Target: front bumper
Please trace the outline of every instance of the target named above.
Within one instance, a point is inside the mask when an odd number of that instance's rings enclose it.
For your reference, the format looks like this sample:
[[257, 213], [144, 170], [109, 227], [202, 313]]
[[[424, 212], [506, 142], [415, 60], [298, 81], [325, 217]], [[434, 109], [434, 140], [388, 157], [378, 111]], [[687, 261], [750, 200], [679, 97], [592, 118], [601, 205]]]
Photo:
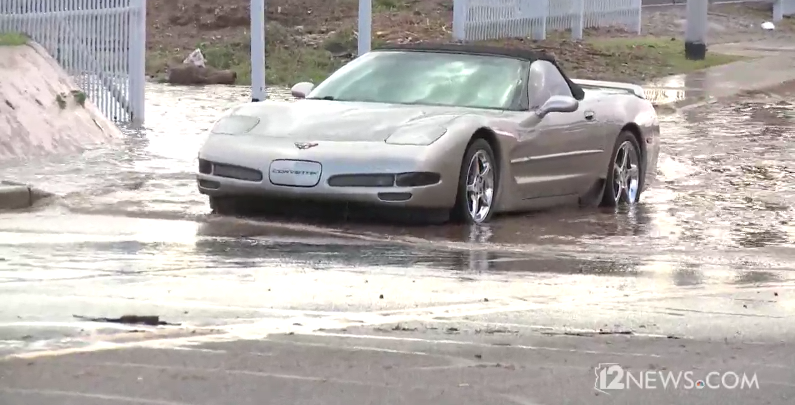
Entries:
[[[360, 203], [371, 205], [413, 208], [445, 209], [454, 207], [457, 190], [459, 165], [444, 164], [423, 146], [402, 146], [388, 145], [382, 142], [373, 143], [353, 142], [347, 145], [340, 143], [325, 143], [307, 150], [299, 150], [291, 141], [270, 141], [266, 148], [253, 143], [239, 142], [234, 145], [218, 145], [216, 140], [215, 145], [209, 141], [200, 153], [200, 166], [197, 175], [198, 188], [201, 194], [220, 197], [246, 197]], [[365, 186], [340, 185], [334, 182], [341, 176], [359, 175], [386, 176], [405, 173], [433, 173], [438, 177], [424, 182], [429, 184], [409, 187], [394, 183], [390, 185], [369, 184]], [[284, 176], [273, 169], [274, 163], [288, 160], [308, 162], [318, 168], [318, 178], [297, 186], [284, 185]], [[301, 170], [293, 173], [309, 173]]]
[[311, 188], [280, 186], [271, 184], [267, 179], [258, 183], [203, 174], [199, 173], [197, 177], [198, 188], [200, 193], [210, 196], [225, 196], [256, 197], [286, 199], [302, 199], [320, 201], [358, 202], [367, 204], [414, 208], [452, 208], [454, 201], [454, 193], [452, 199], [448, 198], [450, 187], [441, 183], [429, 186], [415, 187], [331, 187], [326, 184], [321, 184]]

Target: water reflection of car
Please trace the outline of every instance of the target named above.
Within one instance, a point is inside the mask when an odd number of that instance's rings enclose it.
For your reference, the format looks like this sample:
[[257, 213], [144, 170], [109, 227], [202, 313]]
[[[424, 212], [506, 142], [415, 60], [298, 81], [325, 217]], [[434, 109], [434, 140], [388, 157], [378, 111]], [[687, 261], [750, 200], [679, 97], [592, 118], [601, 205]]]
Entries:
[[656, 113], [639, 87], [621, 83], [568, 79], [552, 57], [524, 50], [453, 45], [403, 45], [379, 49], [356, 58], [315, 87], [312, 83], [298, 83], [291, 89], [298, 102], [266, 101], [241, 105], [227, 111], [215, 124], [199, 155], [198, 185], [200, 192], [209, 196], [212, 208], [219, 214], [234, 214], [256, 200], [258, 205], [273, 202], [289, 206], [291, 201], [322, 201], [326, 205], [334, 202], [441, 212], [467, 222], [484, 223], [495, 213], [545, 208], [562, 204], [613, 205], [638, 202], [642, 190], [656, 171], [659, 128]]

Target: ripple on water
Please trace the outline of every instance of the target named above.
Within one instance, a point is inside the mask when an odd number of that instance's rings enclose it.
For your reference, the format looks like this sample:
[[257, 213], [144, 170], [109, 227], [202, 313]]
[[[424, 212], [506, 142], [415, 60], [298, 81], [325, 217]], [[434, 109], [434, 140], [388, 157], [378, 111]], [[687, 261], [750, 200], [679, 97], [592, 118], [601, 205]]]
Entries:
[[[795, 194], [791, 175], [795, 169], [792, 153], [795, 143], [795, 118], [791, 104], [784, 102], [745, 101], [729, 105], [712, 104], [677, 115], [664, 117], [663, 126], [668, 135], [663, 137], [664, 162], [669, 158], [677, 167], [688, 166], [692, 168], [686, 178], [676, 177], [657, 186], [674, 192], [676, 197], [666, 211], [680, 223], [679, 228], [687, 233], [688, 237], [706, 244], [715, 244], [718, 237], [721, 242], [737, 247], [759, 247], [771, 245], [792, 245], [794, 236], [790, 227], [794, 218]], [[661, 164], [664, 179], [669, 165]]]

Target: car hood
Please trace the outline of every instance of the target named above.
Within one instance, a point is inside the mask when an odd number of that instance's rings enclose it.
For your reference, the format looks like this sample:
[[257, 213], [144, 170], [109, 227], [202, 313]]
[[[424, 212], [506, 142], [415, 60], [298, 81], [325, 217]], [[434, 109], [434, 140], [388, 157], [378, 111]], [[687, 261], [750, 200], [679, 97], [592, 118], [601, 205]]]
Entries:
[[445, 107], [396, 105], [373, 103], [362, 103], [320, 100], [301, 100], [291, 103], [270, 101], [246, 104], [234, 110], [231, 115], [241, 115], [259, 118], [259, 124], [250, 131], [249, 135], [280, 138], [288, 138], [293, 141], [338, 141], [342, 142], [365, 141], [384, 141], [399, 128], [416, 127], [418, 131], [425, 130], [437, 131], [459, 116], [470, 113], [467, 109]]

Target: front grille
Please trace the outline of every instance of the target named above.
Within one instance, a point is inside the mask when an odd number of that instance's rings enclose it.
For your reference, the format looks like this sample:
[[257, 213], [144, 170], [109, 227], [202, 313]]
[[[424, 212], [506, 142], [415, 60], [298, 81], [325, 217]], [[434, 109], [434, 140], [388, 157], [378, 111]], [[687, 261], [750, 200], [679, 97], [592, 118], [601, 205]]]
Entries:
[[213, 165], [213, 175], [221, 177], [250, 181], [258, 182], [263, 180], [263, 175], [261, 171], [253, 169], [238, 166], [215, 163]]
[[203, 159], [199, 159], [199, 173], [221, 177], [254, 182], [259, 182], [263, 180], [263, 175], [261, 171], [254, 169], [233, 165], [211, 162]]
[[390, 187], [394, 186], [395, 178], [394, 174], [354, 174], [350, 175], [337, 175], [333, 176], [328, 179], [328, 184], [333, 187]]

